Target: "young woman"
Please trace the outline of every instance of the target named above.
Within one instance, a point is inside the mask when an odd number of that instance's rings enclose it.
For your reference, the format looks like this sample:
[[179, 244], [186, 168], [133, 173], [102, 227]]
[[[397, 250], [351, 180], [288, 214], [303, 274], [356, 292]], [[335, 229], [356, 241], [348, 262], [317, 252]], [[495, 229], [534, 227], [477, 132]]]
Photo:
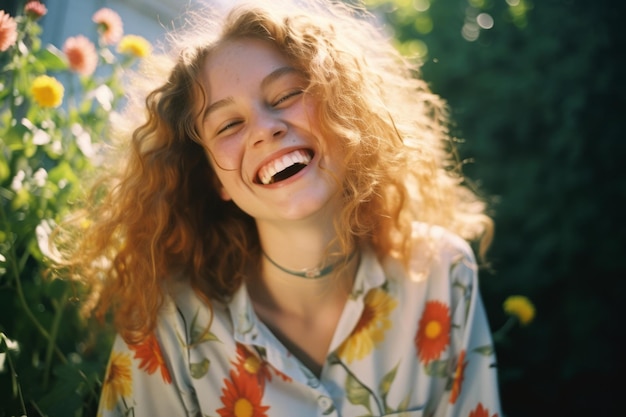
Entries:
[[146, 117], [133, 132], [116, 176], [92, 209], [87, 226], [64, 242], [72, 271], [91, 284], [93, 300], [101, 317], [111, 310], [118, 333], [101, 393], [100, 415], [167, 416], [492, 416], [500, 414], [495, 363], [489, 329], [478, 291], [476, 263], [468, 242], [487, 248], [492, 222], [484, 213], [484, 204], [466, 187], [452, 155], [443, 101], [429, 90], [364, 12], [329, 2], [311, 2], [300, 11], [297, 5], [238, 5], [221, 20], [204, 13], [174, 39], [171, 64], [143, 103], [143, 112], [130, 105], [128, 118], [144, 113]]

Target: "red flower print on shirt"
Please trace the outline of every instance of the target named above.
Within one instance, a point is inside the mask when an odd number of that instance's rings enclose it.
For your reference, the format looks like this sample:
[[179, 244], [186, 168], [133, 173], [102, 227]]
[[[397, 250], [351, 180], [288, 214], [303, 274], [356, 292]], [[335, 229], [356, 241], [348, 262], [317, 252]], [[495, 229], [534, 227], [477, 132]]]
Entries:
[[152, 334], [138, 344], [130, 345], [129, 346], [135, 353], [134, 358], [140, 360], [139, 369], [143, 370], [149, 374], [153, 374], [158, 368], [165, 383], [170, 384], [172, 380], [168, 369], [166, 365], [158, 342], [154, 334]]
[[258, 383], [257, 378], [250, 376], [247, 372], [235, 373], [232, 369], [230, 372], [230, 379], [224, 379], [224, 385], [220, 399], [224, 406], [216, 411], [222, 417], [267, 417], [266, 411], [271, 407], [261, 405], [263, 394], [263, 389]]
[[450, 332], [451, 322], [449, 309], [447, 305], [439, 301], [430, 301], [427, 302], [421, 318], [415, 340], [417, 351], [420, 361], [426, 365], [431, 361], [437, 359], [448, 345], [450, 341]]
[[291, 378], [280, 371], [274, 368], [265, 361], [250, 351], [243, 344], [237, 343], [237, 360], [233, 363], [239, 373], [245, 373], [253, 377], [256, 377], [263, 390], [266, 380], [271, 382], [272, 378], [270, 371], [271, 370], [284, 381], [289, 382], [293, 380]]
[[272, 377], [269, 369], [269, 365], [247, 349], [241, 344], [238, 343], [236, 347], [237, 353], [237, 358], [234, 364], [239, 374], [246, 374], [251, 377], [256, 378], [262, 390], [266, 380], [270, 382]]
[[[489, 414], [489, 410], [483, 407], [482, 403], [479, 403], [476, 408], [472, 411], [470, 413], [468, 417], [490, 417]], [[492, 416], [493, 417], [498, 417], [497, 413]]]
[[468, 362], [464, 362], [466, 354], [465, 350], [462, 350], [459, 355], [456, 366], [450, 399], [450, 403], [453, 404], [455, 403], [461, 391], [464, 374], [466, 366]]

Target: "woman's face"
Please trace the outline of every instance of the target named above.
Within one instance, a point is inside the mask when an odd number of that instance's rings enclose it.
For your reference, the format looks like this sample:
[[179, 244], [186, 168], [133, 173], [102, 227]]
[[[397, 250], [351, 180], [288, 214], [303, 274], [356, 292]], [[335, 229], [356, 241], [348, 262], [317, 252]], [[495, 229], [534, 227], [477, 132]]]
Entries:
[[205, 62], [201, 78], [208, 94], [207, 105], [199, 122], [199, 129], [213, 166], [222, 185], [221, 194], [224, 199], [231, 199], [244, 211], [260, 222], [299, 220], [327, 210], [336, 210], [341, 200], [341, 184], [344, 174], [343, 153], [334, 138], [322, 138], [316, 119], [317, 101], [305, 92], [308, 82], [270, 42], [248, 38], [228, 41], [211, 52]]

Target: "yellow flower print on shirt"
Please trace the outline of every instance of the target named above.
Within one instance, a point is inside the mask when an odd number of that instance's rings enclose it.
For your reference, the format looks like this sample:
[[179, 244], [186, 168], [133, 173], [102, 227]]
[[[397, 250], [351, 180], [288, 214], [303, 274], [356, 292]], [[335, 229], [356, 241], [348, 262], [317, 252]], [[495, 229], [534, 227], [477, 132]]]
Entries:
[[132, 392], [131, 358], [127, 353], [113, 352], [111, 356], [102, 389], [101, 400], [104, 404], [104, 408], [108, 410], [113, 410], [118, 402], [119, 397], [129, 397]]
[[377, 288], [371, 290], [366, 296], [364, 300], [364, 310], [355, 328], [348, 339], [338, 348], [337, 355], [349, 362], [363, 358], [369, 354], [379, 342], [383, 341], [385, 331], [391, 327], [391, 322], [388, 317], [393, 310], [397, 305], [397, 300], [394, 299], [382, 289]]

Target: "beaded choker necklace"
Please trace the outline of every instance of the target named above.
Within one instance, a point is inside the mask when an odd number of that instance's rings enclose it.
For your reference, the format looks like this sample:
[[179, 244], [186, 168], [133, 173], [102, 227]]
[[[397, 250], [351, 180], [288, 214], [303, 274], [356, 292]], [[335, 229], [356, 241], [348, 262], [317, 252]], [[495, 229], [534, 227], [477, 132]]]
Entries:
[[334, 263], [326, 266], [321, 269], [318, 267], [309, 268], [300, 270], [292, 270], [285, 268], [278, 264], [273, 260], [263, 251], [261, 252], [269, 262], [280, 270], [288, 274], [304, 278], [311, 279], [316, 279], [324, 276], [329, 274], [335, 270], [337, 266], [345, 262], [345, 264], [349, 263], [353, 259], [357, 252], [356, 248], [347, 258], [340, 259]]

